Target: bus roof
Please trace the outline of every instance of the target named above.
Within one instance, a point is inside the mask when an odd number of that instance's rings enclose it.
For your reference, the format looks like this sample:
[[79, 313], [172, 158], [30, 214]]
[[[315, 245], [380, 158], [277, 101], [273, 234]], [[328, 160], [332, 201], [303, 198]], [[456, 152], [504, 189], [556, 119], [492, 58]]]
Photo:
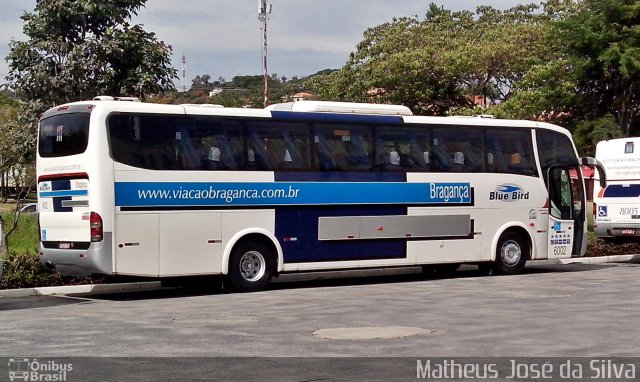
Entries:
[[361, 103], [319, 101], [303, 101], [274, 104], [264, 109], [242, 108], [229, 108], [211, 104], [191, 104], [173, 105], [136, 102], [132, 97], [124, 97], [118, 98], [102, 96], [89, 101], [82, 101], [54, 107], [43, 114], [42, 118], [46, 118], [52, 115], [60, 113], [85, 111], [104, 107], [108, 111], [200, 115], [233, 116], [243, 117], [268, 118], [273, 116], [272, 112], [317, 113], [322, 113], [338, 115], [355, 115], [370, 116], [368, 119], [396, 117], [400, 123], [419, 124], [458, 125], [475, 126], [541, 128], [552, 130], [568, 135], [568, 131], [562, 127], [548, 123], [525, 120], [514, 120], [487, 118], [424, 116], [414, 116], [408, 107], [401, 105], [371, 104]]

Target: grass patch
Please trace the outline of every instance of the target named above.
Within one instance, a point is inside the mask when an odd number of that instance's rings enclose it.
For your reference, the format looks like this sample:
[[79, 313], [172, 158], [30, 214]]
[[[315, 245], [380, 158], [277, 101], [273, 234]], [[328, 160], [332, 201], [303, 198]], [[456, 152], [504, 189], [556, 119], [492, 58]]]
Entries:
[[5, 257], [3, 267], [4, 269], [2, 278], [0, 281], [0, 289], [17, 288], [25, 288], [45, 286], [64, 285], [64, 280], [60, 275], [46, 271], [40, 264], [38, 253], [32, 252], [21, 252], [12, 251]]
[[[3, 275], [0, 281], [0, 288], [20, 288], [44, 286], [57, 285], [61, 285], [65, 282], [59, 275], [51, 273], [43, 269], [39, 262], [38, 249], [39, 238], [38, 235], [38, 216], [35, 214], [24, 214], [19, 217], [16, 229], [9, 238], [9, 254], [5, 257], [3, 265]], [[13, 212], [2, 212], [5, 229], [9, 229], [13, 224], [14, 217]]]
[[[18, 226], [9, 238], [9, 253], [5, 258], [3, 264], [3, 273], [0, 282], [0, 289], [17, 288], [26, 288], [46, 286], [71, 285], [86, 284], [105, 282], [105, 278], [64, 277], [56, 273], [46, 270], [41, 266], [38, 252], [39, 238], [37, 214], [24, 214], [19, 217]], [[1, 212], [6, 227], [10, 227], [13, 223], [13, 212]]]
[[[25, 252], [37, 252], [39, 240], [38, 229], [38, 216], [35, 214], [22, 214], [19, 218], [18, 225], [16, 229], [9, 238], [9, 247], [11, 251], [27, 253]], [[3, 213], [2, 216], [5, 223], [5, 230], [11, 227], [13, 223], [13, 213]]]

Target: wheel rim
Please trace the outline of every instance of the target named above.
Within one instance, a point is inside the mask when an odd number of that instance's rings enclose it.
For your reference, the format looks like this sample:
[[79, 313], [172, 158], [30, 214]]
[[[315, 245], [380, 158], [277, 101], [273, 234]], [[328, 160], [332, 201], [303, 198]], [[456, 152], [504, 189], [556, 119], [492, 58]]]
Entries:
[[519, 244], [515, 241], [509, 240], [502, 245], [501, 250], [501, 258], [504, 264], [508, 266], [514, 266], [519, 263], [522, 256], [522, 250]]
[[263, 276], [265, 272], [266, 267], [266, 263], [264, 258], [262, 254], [255, 251], [251, 251], [246, 253], [241, 257], [240, 262], [240, 272], [243, 278], [248, 281], [253, 282], [260, 280]]

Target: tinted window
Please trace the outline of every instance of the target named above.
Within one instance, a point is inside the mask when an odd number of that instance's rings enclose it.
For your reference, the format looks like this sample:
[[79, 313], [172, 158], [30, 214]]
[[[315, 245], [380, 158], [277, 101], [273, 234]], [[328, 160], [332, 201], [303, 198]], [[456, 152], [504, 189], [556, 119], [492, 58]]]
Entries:
[[481, 130], [455, 126], [449, 126], [451, 127], [437, 128], [433, 130], [433, 143], [432, 141], [434, 168], [439, 171], [468, 172], [484, 171], [483, 146], [483, 135]]
[[115, 161], [132, 166], [156, 170], [232, 170], [242, 168], [247, 164], [243, 153], [241, 135], [242, 127], [239, 122], [222, 120], [217, 118], [189, 118], [177, 116], [135, 115], [116, 114], [109, 117], [108, 125], [112, 156]]
[[262, 170], [306, 170], [310, 168], [309, 138], [308, 129], [302, 125], [288, 123], [268, 122], [251, 122], [248, 126], [246, 135], [247, 145], [247, 167]]
[[536, 175], [536, 169], [531, 137], [531, 131], [526, 129], [520, 130], [496, 129], [489, 129], [486, 134], [486, 160], [488, 172], [507, 173], [512, 173], [526, 175]]
[[240, 122], [231, 120], [224, 120], [216, 118], [196, 117], [192, 123], [177, 124], [176, 145], [182, 161], [180, 168], [190, 170], [233, 170], [245, 168], [247, 161], [243, 152], [242, 137], [242, 126]]
[[566, 136], [557, 132], [546, 130], [537, 130], [536, 134], [538, 149], [543, 174], [546, 178], [546, 173], [548, 168], [553, 165], [578, 165], [578, 161], [571, 140]]
[[320, 170], [331, 171], [358, 171], [371, 169], [371, 134], [369, 128], [346, 125], [342, 126], [338, 125], [322, 126], [317, 125], [313, 130], [315, 162]]
[[57, 157], [80, 154], [86, 150], [88, 141], [90, 113], [74, 113], [72, 114], [63, 114], [44, 119], [40, 123], [38, 150], [40, 157]]
[[158, 170], [172, 170], [179, 169], [180, 158], [176, 143], [176, 127], [178, 123], [183, 124], [187, 121], [178, 117], [165, 116], [116, 114], [109, 117], [108, 125], [112, 156], [115, 161], [136, 167]]
[[409, 127], [392, 126], [386, 127], [380, 127], [376, 130], [375, 147], [375, 168], [385, 171], [427, 171], [430, 167], [431, 161], [430, 157], [431, 153], [430, 145], [429, 130], [425, 127], [417, 127], [413, 128]]

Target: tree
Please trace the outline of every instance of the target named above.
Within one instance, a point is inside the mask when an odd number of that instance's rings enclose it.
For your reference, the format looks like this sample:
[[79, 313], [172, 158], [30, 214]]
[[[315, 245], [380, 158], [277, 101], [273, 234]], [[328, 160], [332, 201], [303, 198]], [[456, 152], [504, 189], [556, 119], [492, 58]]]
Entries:
[[35, 182], [35, 174], [33, 170], [35, 159], [35, 134], [26, 130], [27, 125], [20, 118], [20, 105], [16, 100], [0, 94], [0, 177], [2, 193], [2, 200], [6, 201], [7, 195], [5, 191], [6, 178], [11, 172], [16, 201], [13, 222], [9, 228], [0, 213], [0, 232], [2, 244], [0, 248], [0, 267], [2, 267], [2, 260], [9, 250], [8, 239], [17, 227], [20, 209], [25, 197], [29, 194], [31, 185]]
[[537, 14], [537, 6], [519, 6], [506, 11], [500, 11], [488, 6], [479, 7], [475, 13], [466, 11], [453, 12], [431, 3], [423, 21], [416, 17], [397, 18], [366, 31], [363, 39], [344, 67], [338, 71], [315, 79], [312, 84], [322, 98], [358, 101], [372, 101], [384, 103], [399, 103], [408, 106], [417, 114], [446, 115], [451, 109], [471, 107], [474, 96], [480, 96], [489, 103], [501, 102], [511, 97], [514, 86], [524, 75], [531, 65], [542, 60], [544, 56], [543, 32], [544, 26], [542, 16]]
[[214, 84], [210, 82], [211, 78], [212, 77], [208, 74], [203, 74], [205, 75], [197, 75], [192, 81], [192, 88], [197, 89], [208, 89], [213, 88]]
[[7, 186], [9, 177], [14, 184], [10, 185], [15, 191], [25, 184], [21, 176], [30, 165], [35, 162], [35, 135], [25, 130], [24, 126], [20, 121], [20, 105], [17, 100], [4, 95], [0, 95], [0, 199], [5, 203], [8, 197]]
[[496, 104], [506, 101], [514, 94], [517, 85], [523, 78], [532, 66], [546, 61], [553, 53], [554, 44], [550, 44], [545, 39], [547, 26], [545, 17], [537, 12], [539, 7], [534, 4], [517, 6], [507, 11], [500, 11], [488, 6], [482, 6], [477, 8], [474, 20], [468, 27], [468, 34], [461, 49], [461, 55], [468, 66], [464, 69], [463, 81], [466, 88], [466, 94], [482, 97], [485, 105]]
[[[142, 98], [174, 88], [172, 80], [177, 77], [177, 71], [171, 67], [171, 47], [156, 38], [154, 33], [145, 32], [141, 25], [131, 25], [129, 21], [147, 1], [145, 0], [38, 0], [33, 12], [24, 14], [21, 18], [24, 22], [23, 32], [28, 37], [27, 41], [12, 40], [9, 45], [10, 51], [6, 59], [9, 65], [8, 82], [20, 101], [18, 110], [13, 109], [3, 124], [2, 149], [23, 150], [19, 160], [32, 160], [35, 153], [35, 135], [38, 116], [52, 106], [78, 100], [90, 99], [99, 94], [118, 96], [136, 96]], [[5, 166], [15, 159], [1, 164]]]
[[26, 13], [21, 17], [24, 22], [23, 32], [30, 39], [26, 41], [11, 40], [7, 59], [10, 71], [7, 78], [20, 99], [31, 102], [38, 101], [38, 109], [45, 109], [52, 106], [77, 100], [90, 99], [99, 94], [118, 96], [136, 96], [141, 98], [173, 88], [173, 79], [177, 77], [177, 71], [171, 67], [171, 47], [156, 38], [154, 33], [145, 32], [140, 25], [130, 25], [128, 21], [145, 4], [146, 0], [39, 0], [33, 13]]
[[585, 119], [598, 119], [610, 114], [614, 115], [616, 121], [626, 135], [640, 133], [638, 118], [640, 111], [640, 40], [640, 3], [636, 0], [584, 0], [579, 2], [576, 11], [557, 21], [553, 25], [556, 38], [563, 39], [567, 57], [580, 99]]
[[532, 67], [518, 84], [516, 94], [494, 110], [496, 115], [513, 118], [530, 118], [541, 119], [565, 126], [572, 130], [578, 147], [587, 154], [591, 154], [598, 140], [640, 133], [638, 114], [640, 110], [640, 100], [637, 93], [640, 80], [640, 40], [637, 36], [640, 31], [640, 8], [637, 1], [625, 0], [584, 0], [580, 1], [564, 0], [550, 0], [545, 5], [545, 15], [548, 20], [546, 43], [550, 48], [547, 60]]
[[576, 145], [582, 152], [583, 155], [594, 156], [597, 143], [601, 141], [623, 137], [623, 132], [613, 115], [610, 114], [592, 121], [583, 121], [579, 123], [573, 133]]

